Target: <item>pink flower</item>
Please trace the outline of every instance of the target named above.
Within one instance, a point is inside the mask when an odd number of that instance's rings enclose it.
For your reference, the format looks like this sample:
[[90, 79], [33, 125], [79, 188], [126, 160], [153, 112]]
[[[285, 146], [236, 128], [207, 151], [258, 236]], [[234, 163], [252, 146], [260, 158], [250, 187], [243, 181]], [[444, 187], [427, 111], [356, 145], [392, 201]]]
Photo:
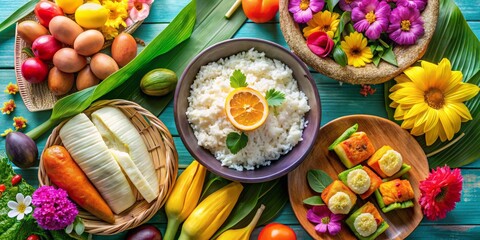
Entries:
[[355, 30], [359, 32], [365, 33], [368, 39], [373, 40], [380, 38], [381, 33], [386, 31], [389, 23], [390, 7], [386, 2], [375, 0], [362, 0], [352, 11], [351, 18], [354, 25]]
[[419, 201], [424, 215], [430, 220], [442, 219], [445, 218], [447, 213], [455, 208], [456, 203], [460, 201], [463, 178], [459, 169], [451, 169], [447, 166], [443, 167], [439, 167], [435, 170], [432, 170], [429, 176], [423, 181], [421, 181], [419, 187], [421, 194]]
[[329, 37], [327, 33], [323, 32], [313, 32], [307, 39], [307, 45], [312, 52], [318, 56], [322, 57], [323, 58], [328, 56], [332, 50], [335, 44], [334, 44], [333, 40]]
[[[150, 6], [153, 2], [153, 0], [129, 0], [128, 4], [129, 18], [131, 22], [130, 23], [129, 21], [130, 25], [136, 22], [141, 21], [148, 17], [150, 9]], [[127, 25], [129, 26], [128, 22]]]
[[388, 28], [389, 37], [395, 42], [400, 45], [411, 45], [416, 43], [417, 39], [423, 35], [424, 33], [423, 21], [420, 15], [419, 10], [415, 8], [411, 8], [399, 6], [391, 12], [390, 19], [390, 25]]
[[315, 206], [311, 209], [308, 210], [307, 215], [308, 220], [313, 223], [317, 223], [315, 230], [319, 233], [325, 233], [328, 231], [329, 234], [334, 235], [338, 234], [341, 230], [341, 222], [343, 218], [343, 215], [335, 214], [330, 211], [326, 205], [322, 205], [318, 206]]
[[325, 0], [290, 0], [288, 5], [289, 11], [293, 14], [294, 20], [298, 23], [306, 23], [312, 19], [314, 13], [318, 12], [322, 10], [325, 4]]
[[402, 6], [412, 8], [417, 8], [420, 12], [424, 10], [426, 6], [428, 1], [426, 0], [398, 0], [397, 2], [397, 6]]
[[78, 211], [75, 204], [68, 199], [68, 195], [66, 191], [62, 189], [57, 189], [51, 186], [43, 186], [34, 191], [32, 198], [32, 202], [35, 207], [33, 215], [39, 226], [47, 230], [58, 230], [63, 229], [74, 222], [76, 215], [77, 217]]

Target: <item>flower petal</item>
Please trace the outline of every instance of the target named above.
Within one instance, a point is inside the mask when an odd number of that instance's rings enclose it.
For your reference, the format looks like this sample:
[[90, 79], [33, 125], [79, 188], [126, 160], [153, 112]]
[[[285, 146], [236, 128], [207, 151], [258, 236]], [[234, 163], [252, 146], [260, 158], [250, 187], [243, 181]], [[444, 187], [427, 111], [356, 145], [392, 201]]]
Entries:
[[458, 115], [462, 118], [462, 122], [470, 120], [472, 120], [472, 117], [468, 108], [462, 103], [451, 103], [446, 105], [446, 107], [448, 107], [453, 110], [457, 112]]
[[341, 223], [339, 222], [333, 222], [331, 221], [328, 225], [328, 230], [331, 235], [335, 235], [339, 233], [341, 230]]
[[405, 75], [422, 91], [424, 92], [427, 90], [428, 90], [426, 85], [425, 84], [424, 80], [425, 76], [425, 70], [421, 67], [415, 66], [409, 68], [404, 71]]
[[441, 115], [438, 110], [430, 108], [427, 108], [426, 113], [426, 119], [423, 132], [431, 131], [429, 130], [433, 129], [438, 123], [439, 125], [439, 115]]
[[468, 100], [476, 96], [480, 90], [480, 87], [477, 86], [473, 84], [467, 83], [462, 83], [455, 88], [451, 90], [452, 91], [446, 93], [445, 99], [448, 101], [463, 102]]
[[18, 203], [14, 201], [9, 201], [7, 204], [7, 205], [10, 209], [14, 209], [13, 210], [18, 208]]
[[31, 213], [33, 209], [31, 208], [33, 207], [28, 206], [27, 208], [26, 206], [24, 213], [27, 214]]
[[463, 75], [461, 71], [452, 71], [451, 74], [451, 76], [449, 80], [448, 85], [444, 91], [448, 96], [448, 93], [459, 84], [462, 83]]
[[17, 216], [19, 213], [16, 209], [14, 209], [8, 212], [8, 217], [12, 218]]
[[19, 213], [16, 218], [18, 221], [22, 220], [24, 218], [25, 214], [23, 213]]
[[437, 80], [431, 86], [431, 87], [435, 87], [443, 91], [447, 88], [448, 85], [451, 78], [451, 66], [450, 62], [447, 58], [443, 58], [438, 65], [435, 79]]
[[24, 204], [27, 206], [29, 206], [31, 204], [32, 200], [31, 196], [26, 196], [24, 200]]
[[327, 231], [327, 225], [322, 223], [319, 223], [321, 224], [317, 224], [315, 227], [315, 230], [319, 233], [326, 233]]
[[438, 125], [425, 134], [426, 144], [428, 146], [432, 145], [437, 139], [439, 135], [439, 130], [440, 126]]
[[24, 195], [21, 193], [17, 193], [16, 196], [17, 203], [23, 203], [24, 201]]
[[454, 133], [454, 128], [452, 122], [451, 124], [450, 120], [443, 110], [444, 109], [440, 109], [438, 115], [442, 126], [445, 131], [446, 135], [448, 140], [451, 140], [453, 138], [455, 131]]

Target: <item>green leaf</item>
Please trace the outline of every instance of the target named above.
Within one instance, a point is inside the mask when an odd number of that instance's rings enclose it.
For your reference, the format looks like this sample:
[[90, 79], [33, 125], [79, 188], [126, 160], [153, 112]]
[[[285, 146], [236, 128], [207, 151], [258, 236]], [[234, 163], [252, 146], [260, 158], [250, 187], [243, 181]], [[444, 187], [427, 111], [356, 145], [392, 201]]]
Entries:
[[303, 200], [303, 203], [311, 206], [315, 206], [324, 205], [324, 203], [320, 196], [313, 196]]
[[274, 106], [279, 106], [283, 103], [285, 99], [285, 95], [283, 92], [275, 90], [273, 87], [272, 89], [270, 89], [266, 92], [265, 97], [269, 106], [276, 107]]
[[327, 0], [326, 3], [327, 3], [327, 7], [330, 12], [332, 12], [334, 7], [338, 4], [339, 0]]
[[248, 141], [248, 136], [244, 133], [239, 134], [235, 132], [232, 132], [227, 135], [226, 143], [227, 147], [231, 152], [232, 154], [236, 154], [237, 153], [247, 145]]
[[248, 85], [246, 81], [246, 76], [241, 72], [242, 71], [237, 69], [236, 71], [235, 69], [230, 78], [230, 86], [233, 88], [247, 87]]
[[342, 35], [343, 32], [346, 24], [351, 21], [351, 12], [349, 11], [345, 11], [347, 12], [343, 12], [340, 18], [340, 21], [334, 38], [338, 39], [339, 40]]
[[398, 65], [395, 54], [393, 52], [391, 47], [390, 47], [386, 49], [381, 56], [381, 60], [382, 59], [387, 62], [397, 67], [398, 67]]
[[341, 48], [339, 44], [335, 46], [333, 53], [333, 57], [336, 63], [337, 63], [342, 66], [346, 66], [348, 60], [346, 55], [342, 48]]
[[31, 0], [26, 3], [18, 9], [11, 15], [5, 19], [1, 24], [0, 22], [0, 32], [2, 32], [10, 26], [14, 24], [29, 14], [34, 10], [35, 6], [38, 2], [38, 0]]
[[375, 55], [374, 56], [372, 59], [373, 64], [376, 66], [378, 66], [380, 62], [381, 58], [380, 53]]
[[331, 177], [325, 172], [321, 170], [314, 169], [307, 171], [307, 177], [308, 183], [311, 189], [318, 193], [320, 193], [333, 181]]
[[[480, 85], [480, 42], [468, 25], [460, 10], [452, 0], [441, 0], [439, 15], [435, 32], [425, 54], [422, 59], [437, 64], [444, 58], [449, 59], [452, 65], [452, 70], [461, 71], [463, 74], [463, 81], [477, 85]], [[480, 94], [465, 103], [471, 113], [473, 120], [463, 123], [459, 132], [452, 138], [455, 139], [463, 133], [466, 134], [452, 145], [450, 141], [442, 142], [439, 140], [430, 146], [426, 146], [425, 139], [423, 135], [416, 138], [424, 150], [428, 157], [430, 167], [433, 168], [439, 166], [448, 165], [452, 167], [458, 167], [463, 166], [480, 159], [480, 126]], [[388, 96], [389, 90], [396, 82], [390, 81], [384, 85], [385, 93], [385, 102], [386, 108], [389, 118], [393, 120], [394, 110], [388, 106], [391, 102]], [[443, 149], [445, 149], [434, 155], [428, 155]]]
[[29, 47], [25, 47], [22, 49], [22, 53], [24, 53], [29, 57], [35, 57], [35, 56], [31, 48]]

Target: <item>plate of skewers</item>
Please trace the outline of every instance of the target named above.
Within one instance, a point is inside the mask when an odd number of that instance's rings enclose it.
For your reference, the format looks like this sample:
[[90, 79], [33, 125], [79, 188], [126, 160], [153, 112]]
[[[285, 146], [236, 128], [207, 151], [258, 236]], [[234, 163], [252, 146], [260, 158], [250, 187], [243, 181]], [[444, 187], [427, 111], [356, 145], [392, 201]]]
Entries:
[[[312, 151], [302, 164], [288, 175], [288, 187], [290, 201], [294, 212], [302, 227], [315, 239], [404, 239], [418, 226], [423, 217], [422, 211], [418, 201], [420, 197], [419, 182], [427, 177], [429, 169], [427, 159], [421, 147], [409, 133], [393, 122], [383, 118], [369, 115], [352, 115], [335, 119], [321, 128]], [[322, 220], [327, 221], [338, 221], [333, 233], [327, 231], [323, 233], [321, 225]]]

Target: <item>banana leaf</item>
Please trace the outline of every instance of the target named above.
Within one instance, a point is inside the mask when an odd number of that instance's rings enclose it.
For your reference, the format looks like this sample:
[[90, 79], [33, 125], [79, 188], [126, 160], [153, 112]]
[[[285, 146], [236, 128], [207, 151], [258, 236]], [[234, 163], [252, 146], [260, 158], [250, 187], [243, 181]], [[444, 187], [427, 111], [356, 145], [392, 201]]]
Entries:
[[[463, 81], [477, 85], [480, 85], [480, 42], [468, 25], [460, 10], [456, 5], [453, 0], [441, 0], [440, 8], [440, 12], [435, 32], [427, 50], [422, 59], [430, 62], [437, 63], [443, 58], [449, 59], [452, 65], [452, 70], [462, 71], [463, 75]], [[480, 159], [480, 94], [465, 103], [471, 113], [473, 120], [462, 124], [460, 131], [454, 137], [450, 142], [442, 142], [439, 140], [430, 146], [426, 146], [425, 139], [423, 135], [416, 138], [424, 150], [427, 155], [430, 167], [433, 168], [439, 166], [448, 165], [452, 167], [458, 167], [466, 165]], [[384, 95], [387, 113], [389, 118], [393, 120], [394, 109], [390, 108], [389, 90], [395, 83], [393, 80], [386, 83], [384, 87], [385, 91]], [[464, 136], [455, 141], [463, 132]]]

